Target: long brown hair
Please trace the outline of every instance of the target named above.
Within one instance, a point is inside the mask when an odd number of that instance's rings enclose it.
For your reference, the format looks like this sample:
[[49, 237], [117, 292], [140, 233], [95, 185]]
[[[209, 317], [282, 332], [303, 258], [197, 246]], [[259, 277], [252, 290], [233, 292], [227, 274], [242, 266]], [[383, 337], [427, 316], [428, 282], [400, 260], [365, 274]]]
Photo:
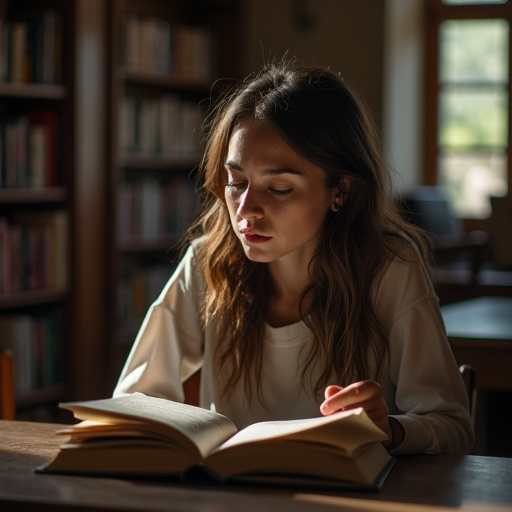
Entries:
[[226, 181], [224, 165], [231, 134], [241, 121], [250, 118], [265, 120], [272, 123], [291, 147], [325, 172], [326, 187], [336, 187], [345, 177], [350, 180], [350, 192], [340, 213], [327, 213], [321, 241], [310, 265], [311, 284], [304, 294], [312, 292], [313, 302], [308, 315], [303, 318], [314, 335], [314, 343], [302, 375], [303, 386], [307, 386], [307, 372], [319, 359], [321, 372], [316, 382], [310, 382], [314, 392], [319, 393], [329, 382], [343, 385], [369, 377], [368, 355], [372, 351], [377, 362], [381, 362], [387, 350], [387, 339], [372, 310], [371, 291], [372, 283], [382, 264], [391, 256], [390, 237], [403, 233], [416, 242], [427, 261], [428, 253], [420, 233], [402, 220], [395, 207], [391, 193], [390, 173], [383, 160], [378, 134], [362, 103], [341, 77], [329, 71], [305, 66], [293, 60], [286, 59], [276, 64], [270, 64], [223, 95], [212, 111], [207, 133], [207, 144], [201, 168], [205, 201], [199, 220], [190, 230], [190, 237], [207, 236], [197, 256], [207, 285], [203, 314], [205, 324], [216, 319], [220, 343], [216, 362], [218, 370], [229, 371], [225, 392], [229, 394], [242, 378], [249, 400], [252, 396], [251, 382], [259, 383], [261, 373], [262, 343], [269, 284], [266, 264], [253, 262], [247, 259], [231, 226], [224, 196]]

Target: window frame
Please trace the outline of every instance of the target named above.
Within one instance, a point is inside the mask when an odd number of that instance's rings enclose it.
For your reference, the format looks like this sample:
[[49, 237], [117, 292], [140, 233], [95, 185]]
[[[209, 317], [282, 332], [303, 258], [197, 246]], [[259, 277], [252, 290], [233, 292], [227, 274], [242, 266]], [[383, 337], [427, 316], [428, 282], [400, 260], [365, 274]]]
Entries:
[[[466, 5], [451, 5], [443, 4], [441, 0], [425, 0], [426, 35], [426, 52], [425, 63], [426, 67], [425, 128], [425, 155], [424, 180], [426, 185], [436, 185], [438, 181], [438, 161], [439, 149], [437, 144], [439, 115], [438, 110], [440, 86], [439, 81], [439, 34], [441, 23], [447, 20], [468, 19], [492, 19], [501, 18], [506, 20], [510, 26], [509, 48], [508, 91], [508, 114], [507, 165], [507, 178], [508, 190], [512, 193], [512, 0], [504, 4]], [[486, 219], [466, 219], [467, 224], [479, 229]]]

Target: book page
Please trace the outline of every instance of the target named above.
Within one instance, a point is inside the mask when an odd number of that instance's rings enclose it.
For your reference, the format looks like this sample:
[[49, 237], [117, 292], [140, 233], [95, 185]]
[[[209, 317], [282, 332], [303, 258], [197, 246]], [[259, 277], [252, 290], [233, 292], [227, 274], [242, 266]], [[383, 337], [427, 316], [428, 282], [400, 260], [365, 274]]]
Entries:
[[[126, 396], [99, 400], [61, 404], [61, 407], [72, 411], [77, 419], [90, 420], [109, 424], [118, 423], [120, 419], [125, 420], [136, 420], [140, 422], [151, 422], [166, 427], [169, 432], [176, 431], [194, 443], [203, 458], [212, 450], [238, 431], [234, 424], [226, 417], [220, 414], [197, 407], [160, 398], [151, 397], [140, 393], [136, 393]], [[169, 437], [173, 438], [177, 437], [170, 433]], [[141, 423], [137, 427], [141, 428]]]
[[236, 434], [220, 446], [219, 449], [224, 449], [240, 444], [262, 442], [271, 440], [286, 439], [331, 445], [341, 449], [350, 454], [354, 452], [358, 447], [371, 441], [382, 441], [388, 438], [369, 418], [362, 408], [352, 410], [340, 412], [327, 416], [296, 420], [262, 422], [250, 425]]

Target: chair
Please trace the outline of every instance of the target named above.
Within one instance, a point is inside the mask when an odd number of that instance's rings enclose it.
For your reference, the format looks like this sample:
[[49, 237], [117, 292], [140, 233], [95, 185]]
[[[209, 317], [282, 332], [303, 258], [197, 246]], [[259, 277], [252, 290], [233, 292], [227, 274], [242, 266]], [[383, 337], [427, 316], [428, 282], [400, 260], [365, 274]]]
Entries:
[[12, 352], [8, 349], [4, 348], [0, 348], [0, 419], [9, 420], [14, 420], [15, 418], [14, 380], [13, 363]]
[[512, 194], [500, 197], [493, 196], [490, 198], [492, 211], [489, 220], [489, 225], [490, 245], [493, 264], [499, 270], [503, 270], [512, 271], [512, 229], [510, 229], [510, 222], [512, 218]]
[[476, 404], [477, 400], [476, 379], [476, 369], [472, 365], [466, 364], [460, 364], [459, 369], [468, 395], [469, 405], [469, 410], [472, 418], [473, 426], [475, 426], [476, 420]]
[[183, 387], [185, 395], [185, 403], [190, 405], [199, 406], [200, 402], [199, 398], [200, 394], [200, 388], [201, 370], [199, 370], [190, 377], [183, 383]]
[[448, 196], [441, 187], [433, 186], [417, 186], [411, 188], [402, 195], [400, 202], [403, 216], [410, 222], [424, 229], [431, 237], [436, 258], [437, 270], [442, 271], [442, 279], [465, 282], [469, 284], [475, 284], [488, 247], [488, 236], [486, 232], [477, 230], [468, 232], [464, 231], [462, 221], [453, 214]]

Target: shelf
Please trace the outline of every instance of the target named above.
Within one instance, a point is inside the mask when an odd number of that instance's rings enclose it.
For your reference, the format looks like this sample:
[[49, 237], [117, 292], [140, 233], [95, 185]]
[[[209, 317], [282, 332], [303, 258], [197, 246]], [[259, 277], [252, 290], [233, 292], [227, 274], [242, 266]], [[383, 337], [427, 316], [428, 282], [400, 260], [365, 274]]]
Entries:
[[0, 82], [0, 97], [25, 98], [47, 100], [61, 100], [65, 99], [67, 92], [66, 87], [62, 85], [50, 84], [22, 83], [4, 82]]
[[62, 187], [48, 187], [46, 188], [37, 189], [23, 188], [0, 188], [0, 204], [10, 203], [8, 204], [31, 203], [35, 204], [52, 203], [62, 203], [66, 201], [68, 196], [66, 189]]
[[65, 301], [68, 296], [67, 291], [57, 290], [31, 290], [29, 291], [25, 291], [13, 293], [0, 294], [0, 311], [3, 312], [8, 309], [11, 309], [34, 306], [38, 306], [57, 303]]

